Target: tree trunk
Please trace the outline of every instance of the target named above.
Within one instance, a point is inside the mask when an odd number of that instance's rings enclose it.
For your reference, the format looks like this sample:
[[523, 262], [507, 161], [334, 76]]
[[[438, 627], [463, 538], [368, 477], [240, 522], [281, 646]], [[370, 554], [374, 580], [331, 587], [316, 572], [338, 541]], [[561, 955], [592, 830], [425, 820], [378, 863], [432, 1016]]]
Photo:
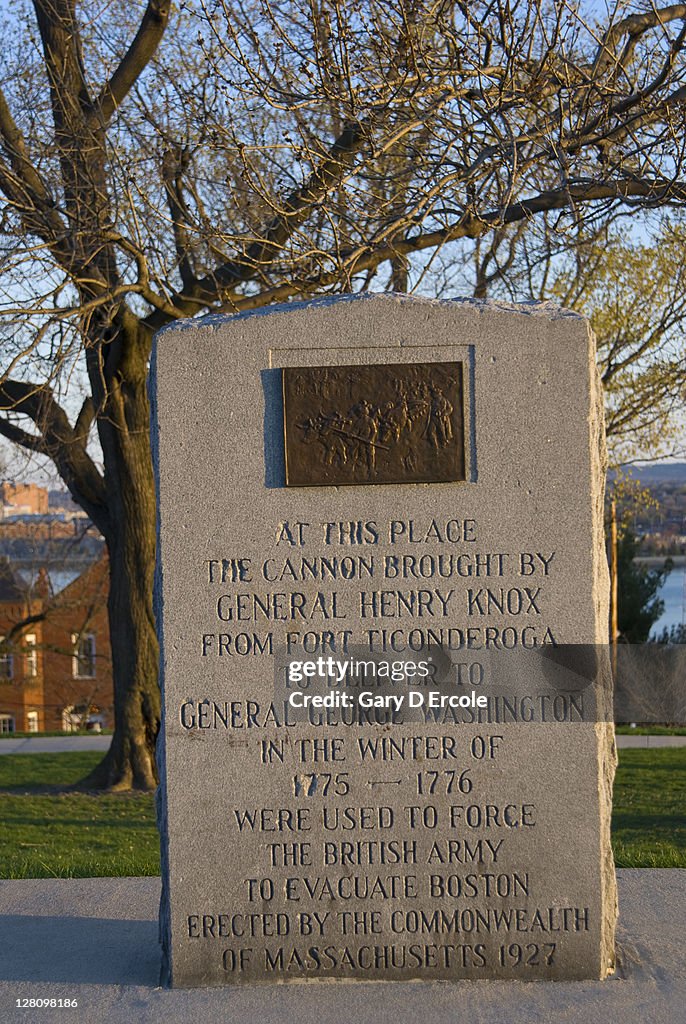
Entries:
[[104, 458], [108, 511], [106, 538], [110, 567], [110, 589], [108, 602], [114, 693], [114, 734], [110, 749], [102, 762], [81, 784], [85, 787], [119, 790], [132, 789], [150, 790], [156, 787], [155, 745], [160, 723], [161, 702], [158, 681], [158, 648], [152, 600], [156, 540], [155, 525], [155, 495], [149, 435], [149, 408], [145, 384], [145, 359], [141, 356], [138, 374], [114, 380], [107, 396], [107, 413], [98, 423]]
[[114, 733], [110, 748], [104, 759], [81, 784], [85, 788], [104, 788], [112, 790], [153, 790], [158, 782], [155, 762], [155, 744], [160, 722], [160, 697], [158, 683], [158, 647], [151, 607], [151, 582], [147, 592], [141, 582], [150, 576], [149, 569], [154, 561], [154, 544], [146, 557], [127, 535], [108, 545], [110, 561], [110, 588], [108, 605], [114, 693]]

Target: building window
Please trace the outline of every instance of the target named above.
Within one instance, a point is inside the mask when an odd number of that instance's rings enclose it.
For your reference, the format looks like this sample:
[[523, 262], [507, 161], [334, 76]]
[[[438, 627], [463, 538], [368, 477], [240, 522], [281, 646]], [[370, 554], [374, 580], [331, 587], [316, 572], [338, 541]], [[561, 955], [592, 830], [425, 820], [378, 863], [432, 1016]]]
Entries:
[[38, 674], [38, 662], [36, 642], [36, 634], [27, 634], [24, 639], [25, 641], [25, 654], [26, 676], [30, 678], [35, 678]]
[[74, 713], [74, 705], [69, 705], [62, 710], [62, 728], [64, 732], [72, 732], [78, 730], [80, 722], [80, 717]]
[[15, 727], [14, 718], [7, 714], [0, 714], [0, 733], [14, 733]]
[[102, 732], [103, 725], [106, 724], [104, 716], [99, 713], [99, 708], [95, 705], [82, 704], [78, 705], [68, 705], [62, 709], [62, 731], [67, 732], [93, 732], [98, 733]]
[[0, 680], [5, 679], [11, 679], [13, 676], [13, 657], [4, 646], [5, 637], [0, 637]]
[[38, 716], [38, 712], [34, 711], [27, 712], [27, 731], [30, 733], [37, 733], [39, 730]]
[[95, 658], [96, 654], [95, 645], [95, 635], [91, 633], [83, 633], [81, 634], [72, 634], [72, 642], [74, 646], [73, 667], [73, 676], [76, 678], [94, 678], [96, 674], [96, 667]]

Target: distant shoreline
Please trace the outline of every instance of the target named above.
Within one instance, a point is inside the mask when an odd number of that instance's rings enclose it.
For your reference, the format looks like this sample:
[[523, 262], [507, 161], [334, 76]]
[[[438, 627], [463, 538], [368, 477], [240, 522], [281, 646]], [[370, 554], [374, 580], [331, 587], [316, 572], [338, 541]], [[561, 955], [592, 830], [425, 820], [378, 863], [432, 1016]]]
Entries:
[[673, 563], [674, 568], [682, 567], [686, 565], [686, 555], [681, 555], [645, 556], [638, 556], [633, 560], [639, 564], [644, 565], [650, 568], [661, 567], [669, 557]]

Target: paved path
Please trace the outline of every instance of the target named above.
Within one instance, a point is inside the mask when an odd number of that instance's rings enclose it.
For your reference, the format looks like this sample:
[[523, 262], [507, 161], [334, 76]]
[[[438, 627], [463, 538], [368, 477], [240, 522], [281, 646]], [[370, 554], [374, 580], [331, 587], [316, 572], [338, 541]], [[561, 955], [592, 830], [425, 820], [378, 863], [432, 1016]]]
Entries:
[[110, 747], [111, 736], [104, 736], [96, 734], [89, 734], [84, 736], [72, 735], [50, 737], [46, 736], [36, 736], [21, 738], [0, 740], [0, 754], [21, 753], [52, 753], [74, 751], [85, 751], [92, 750], [105, 751]]
[[[159, 960], [156, 919], [160, 885], [159, 878], [97, 879], [64, 879], [0, 881], [0, 1016], [1, 1023], [52, 1024], [293, 1024], [529, 1024], [682, 1024], [686, 1019], [686, 965], [683, 923], [686, 918], [686, 870], [619, 870], [618, 875], [620, 900], [619, 971], [605, 982], [509, 982], [305, 983], [225, 989], [168, 990], [157, 987]], [[77, 1009], [16, 1009], [17, 998], [76, 998]]]
[[[91, 734], [84, 736], [45, 737], [38, 736], [34, 737], [0, 740], [0, 754], [19, 753], [53, 753], [67, 751], [94, 750], [105, 751], [109, 748], [111, 737]], [[653, 748], [686, 746], [686, 736], [662, 736], [622, 735], [617, 737], [617, 745], [621, 748]]]
[[686, 736], [654, 735], [628, 735], [625, 734], [616, 736], [618, 748], [652, 748], [681, 747], [686, 746]]

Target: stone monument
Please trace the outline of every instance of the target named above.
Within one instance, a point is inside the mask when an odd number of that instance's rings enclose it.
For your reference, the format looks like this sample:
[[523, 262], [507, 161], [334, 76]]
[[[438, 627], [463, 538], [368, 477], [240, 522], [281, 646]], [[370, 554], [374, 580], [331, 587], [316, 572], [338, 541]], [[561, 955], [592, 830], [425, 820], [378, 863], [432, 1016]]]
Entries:
[[[163, 886], [161, 922], [165, 980], [178, 987], [315, 979], [601, 979], [613, 970], [616, 897], [610, 838], [611, 791], [615, 759], [605, 660], [608, 584], [603, 538], [603, 416], [591, 331], [581, 317], [552, 307], [370, 295], [272, 307], [252, 314], [179, 322], [156, 335], [150, 376], [159, 514], [156, 596], [163, 693], [163, 726], [159, 743]], [[589, 670], [558, 654], [594, 651]]]

